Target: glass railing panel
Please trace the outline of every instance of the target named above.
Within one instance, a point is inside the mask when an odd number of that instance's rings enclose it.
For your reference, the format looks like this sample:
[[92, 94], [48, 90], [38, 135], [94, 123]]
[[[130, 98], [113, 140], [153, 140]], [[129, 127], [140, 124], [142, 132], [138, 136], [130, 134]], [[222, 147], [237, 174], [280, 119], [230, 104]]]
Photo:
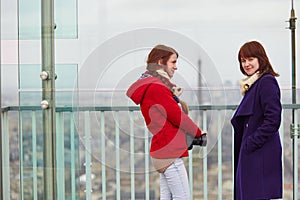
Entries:
[[[20, 105], [22, 106], [26, 105], [27, 106], [39, 106], [42, 99], [42, 82], [40, 76], [41, 66], [37, 64], [23, 64], [19, 66], [19, 85]], [[57, 78], [55, 82], [56, 92], [55, 97], [56, 95], [56, 107], [63, 106], [76, 106], [77, 102], [77, 85], [78, 87], [77, 78], [77, 70], [78, 68], [76, 64], [60, 64], [56, 66], [56, 72]]]
[[77, 4], [77, 0], [55, 0], [54, 3], [55, 7], [54, 10], [55, 22], [56, 26], [55, 33], [55, 37], [58, 39], [74, 39], [78, 37], [78, 24], [77, 9], [78, 11]]
[[62, 65], [57, 65], [56, 70], [57, 78], [55, 82], [56, 91], [55, 96], [56, 94], [56, 107], [65, 106], [69, 106], [76, 108], [78, 104], [78, 82], [77, 77], [78, 68], [77, 64], [60, 64]]
[[[44, 140], [43, 131], [43, 117], [40, 103], [42, 100], [42, 81], [40, 78], [41, 65], [37, 64], [23, 64], [19, 66], [19, 93], [20, 115], [20, 148], [22, 149], [20, 157], [21, 165], [21, 191], [25, 199], [38, 199], [43, 198], [43, 159], [44, 149], [43, 144]], [[56, 120], [56, 140], [57, 188], [58, 194], [61, 199], [79, 199], [79, 184], [78, 180], [79, 176], [79, 142], [78, 132], [74, 123], [77, 116], [72, 110], [76, 110], [77, 100], [77, 74], [78, 68], [76, 64], [57, 64], [55, 69], [57, 77], [55, 82]]]
[[18, 65], [16, 64], [2, 64], [1, 67], [1, 75], [2, 73], [1, 80], [1, 88], [2, 86], [1, 94], [2, 102], [2, 107], [9, 106], [14, 106], [18, 105]]
[[[41, 1], [37, 0], [19, 0], [18, 9], [19, 7], [19, 39], [24, 40], [35, 40], [41, 38]], [[77, 38], [78, 34], [77, 27], [77, 0], [55, 0], [54, 3], [55, 8], [54, 9], [54, 20], [56, 25], [55, 34], [55, 38], [60, 39], [72, 39]]]
[[18, 37], [17, 23], [18, 19], [17, 8], [17, 1], [15, 0], [11, 0], [7, 1], [1, 1], [1, 40], [16, 40]]

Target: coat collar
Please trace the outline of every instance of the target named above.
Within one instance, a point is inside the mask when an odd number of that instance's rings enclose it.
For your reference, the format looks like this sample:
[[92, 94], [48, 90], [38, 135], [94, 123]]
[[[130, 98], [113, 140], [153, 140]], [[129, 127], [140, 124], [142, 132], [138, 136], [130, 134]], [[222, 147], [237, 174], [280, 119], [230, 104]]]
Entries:
[[259, 84], [257, 83], [260, 81], [260, 77], [256, 78], [255, 76], [254, 81], [255, 82], [251, 82], [251, 84], [244, 96], [234, 116], [236, 117], [241, 116], [245, 116], [252, 115], [254, 112], [254, 105], [255, 101], [254, 99], [257, 92], [257, 88]]
[[[247, 93], [244, 97], [237, 110], [235, 114], [235, 117], [240, 116], [245, 116], [252, 115], [253, 113], [254, 106], [254, 102], [253, 95], [251, 93]], [[251, 91], [254, 92], [254, 91], [255, 90]], [[253, 87], [252, 89], [254, 89]]]

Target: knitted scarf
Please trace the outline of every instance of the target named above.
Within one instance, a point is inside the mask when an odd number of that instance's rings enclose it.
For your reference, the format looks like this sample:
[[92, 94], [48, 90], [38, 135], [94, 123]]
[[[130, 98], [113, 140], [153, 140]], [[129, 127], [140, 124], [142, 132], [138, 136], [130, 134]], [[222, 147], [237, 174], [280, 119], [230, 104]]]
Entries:
[[259, 72], [257, 72], [251, 76], [245, 78], [240, 80], [239, 82], [240, 86], [240, 91], [243, 96], [245, 95], [245, 94], [256, 81], [257, 80], [259, 79], [261, 75], [260, 76]]

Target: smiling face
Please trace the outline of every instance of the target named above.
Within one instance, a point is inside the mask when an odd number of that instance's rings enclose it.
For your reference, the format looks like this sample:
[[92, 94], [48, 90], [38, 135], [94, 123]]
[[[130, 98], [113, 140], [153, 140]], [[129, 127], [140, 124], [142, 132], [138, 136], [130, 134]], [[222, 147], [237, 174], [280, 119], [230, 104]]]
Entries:
[[241, 58], [241, 65], [243, 69], [248, 76], [250, 76], [257, 72], [259, 69], [259, 63], [258, 58], [254, 57], [249, 57], [247, 58]]
[[168, 74], [170, 78], [172, 78], [175, 72], [176, 69], [177, 71], [177, 64], [176, 66], [177, 60], [177, 56], [174, 52], [174, 54], [172, 54], [168, 60], [164, 66], [163, 64], [163, 68], [166, 73], [167, 71], [167, 75]]
[[240, 49], [238, 53], [238, 58], [240, 71], [246, 76], [250, 76], [257, 72], [259, 72], [261, 76], [262, 75], [266, 73], [269, 73], [275, 76], [279, 76], [279, 74], [274, 71], [264, 48], [259, 42], [255, 41], [252, 41], [245, 43]]

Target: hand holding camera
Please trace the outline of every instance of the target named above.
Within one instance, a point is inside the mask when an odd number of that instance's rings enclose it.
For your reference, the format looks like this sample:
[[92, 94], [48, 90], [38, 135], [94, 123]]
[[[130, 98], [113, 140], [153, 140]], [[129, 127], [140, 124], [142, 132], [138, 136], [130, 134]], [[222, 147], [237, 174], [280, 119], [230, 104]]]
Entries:
[[188, 134], [187, 135], [187, 142], [188, 150], [191, 150], [192, 149], [194, 145], [201, 146], [203, 147], [207, 145], [207, 133], [205, 132], [203, 132], [200, 137], [194, 137]]

